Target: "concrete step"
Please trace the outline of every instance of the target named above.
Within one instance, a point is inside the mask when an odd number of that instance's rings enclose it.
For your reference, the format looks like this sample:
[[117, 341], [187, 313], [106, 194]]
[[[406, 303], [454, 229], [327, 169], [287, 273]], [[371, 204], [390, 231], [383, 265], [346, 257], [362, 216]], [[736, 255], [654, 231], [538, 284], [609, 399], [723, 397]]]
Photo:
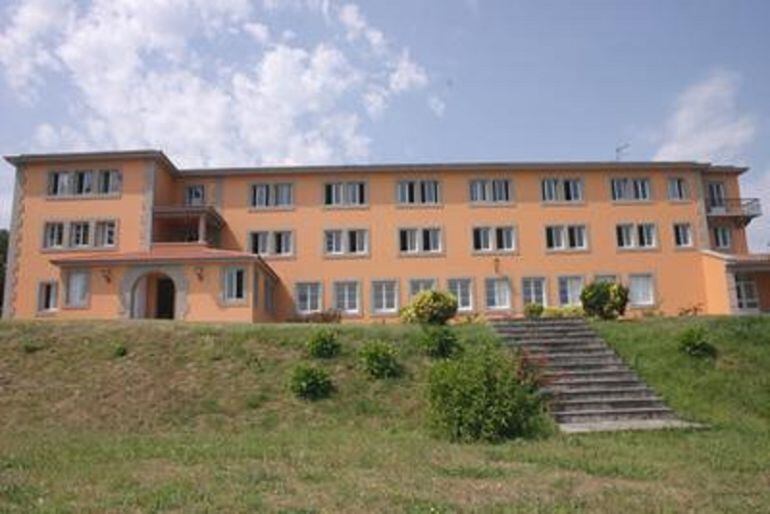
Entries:
[[593, 344], [578, 344], [576, 345], [561, 345], [557, 346], [553, 345], [511, 345], [513, 348], [525, 351], [529, 354], [534, 355], [559, 353], [570, 354], [587, 354], [600, 353], [606, 351], [607, 347], [605, 345]]
[[602, 397], [594, 398], [556, 399], [552, 401], [551, 406], [552, 413], [566, 413], [610, 409], [658, 408], [665, 406], [661, 400], [655, 396], [641, 395], [628, 397], [624, 396], [606, 395]]
[[568, 400], [588, 400], [592, 401], [610, 397], [617, 398], [643, 398], [658, 399], [654, 392], [646, 386], [642, 384], [635, 384], [633, 385], [620, 387], [616, 386], [608, 387], [596, 387], [582, 388], [584, 387], [561, 389], [548, 388], [547, 391], [551, 396], [553, 402], [560, 402]]
[[598, 348], [596, 349], [580, 349], [569, 351], [557, 351], [535, 352], [530, 352], [531, 355], [548, 359], [549, 362], [559, 362], [563, 360], [579, 361], [582, 359], [589, 359], [612, 358], [616, 360], [619, 359], [613, 351], [606, 348]]
[[603, 422], [625, 420], [667, 419], [676, 419], [672, 410], [665, 407], [657, 407], [653, 408], [606, 409], [586, 410], [578, 412], [560, 413], [554, 413], [554, 417], [559, 424], [569, 423]]
[[497, 332], [504, 337], [536, 337], [541, 338], [548, 337], [552, 338], [567, 337], [586, 337], [591, 336], [596, 337], [596, 333], [589, 328], [553, 328], [537, 330], [505, 328], [503, 329], [497, 329]]
[[574, 358], [554, 361], [549, 359], [545, 364], [545, 368], [549, 372], [580, 371], [591, 372], [616, 371], [623, 371], [630, 372], [626, 365], [617, 357], [591, 358], [580, 358], [579, 362]]
[[584, 318], [576, 317], [570, 318], [551, 318], [529, 319], [502, 319], [492, 320], [491, 324], [496, 327], [516, 326], [517, 327], [543, 327], [564, 325], [573, 326], [578, 325], [587, 326], [587, 322]]
[[619, 377], [575, 379], [570, 380], [552, 381], [546, 388], [547, 391], [557, 392], [562, 391], [583, 391], [604, 390], [612, 388], [616, 390], [620, 389], [643, 386], [646, 387], [644, 383], [631, 373], [627, 373], [628, 377], [621, 376]]
[[619, 369], [612, 369], [574, 370], [567, 369], [557, 370], [544, 370], [544, 376], [552, 382], [550, 383], [562, 384], [579, 383], [594, 382], [607, 379], [620, 380], [632, 380], [639, 381], [638, 377], [626, 367], [624, 366]]

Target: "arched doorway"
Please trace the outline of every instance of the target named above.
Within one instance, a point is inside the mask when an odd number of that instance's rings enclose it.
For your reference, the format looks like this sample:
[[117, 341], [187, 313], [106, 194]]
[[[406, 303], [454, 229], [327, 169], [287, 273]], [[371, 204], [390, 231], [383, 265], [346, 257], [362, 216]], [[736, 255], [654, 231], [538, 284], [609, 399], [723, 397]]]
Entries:
[[172, 278], [162, 272], [149, 272], [137, 278], [131, 290], [131, 302], [130, 317], [136, 319], [174, 319], [176, 306], [176, 287]]

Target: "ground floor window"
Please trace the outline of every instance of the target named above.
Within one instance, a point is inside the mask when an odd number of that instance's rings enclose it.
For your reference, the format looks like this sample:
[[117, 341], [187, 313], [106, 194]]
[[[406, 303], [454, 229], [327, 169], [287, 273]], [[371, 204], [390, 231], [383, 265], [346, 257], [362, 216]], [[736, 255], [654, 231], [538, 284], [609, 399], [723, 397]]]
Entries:
[[423, 291], [435, 289], [436, 285], [436, 281], [433, 279], [411, 279], [410, 282], [410, 297], [413, 297]]
[[372, 311], [379, 314], [396, 312], [398, 308], [398, 300], [397, 296], [398, 290], [396, 281], [389, 280], [387, 281], [374, 281], [372, 284]]
[[320, 312], [322, 309], [322, 292], [321, 283], [317, 282], [308, 282], [306, 283], [298, 283], [296, 286], [296, 303], [298, 312], [302, 314]]
[[233, 267], [225, 269], [224, 280], [224, 297], [225, 301], [237, 301], [245, 299], [245, 268]]
[[735, 277], [736, 293], [737, 307], [740, 309], [759, 309], [759, 301], [755, 283], [748, 275], [742, 274], [736, 274]]
[[544, 306], [547, 304], [546, 297], [545, 278], [539, 277], [527, 277], [522, 279], [522, 297], [524, 305], [531, 304], [536, 304]]
[[359, 284], [355, 281], [346, 281], [342, 282], [334, 282], [334, 305], [336, 310], [350, 314], [355, 314], [360, 312], [359, 297]]
[[559, 298], [561, 306], [567, 306], [580, 305], [581, 303], [580, 297], [583, 287], [583, 278], [579, 276], [563, 276], [558, 278], [559, 288]]
[[472, 302], [471, 279], [449, 279], [448, 284], [449, 292], [457, 298], [458, 306], [458, 311], [470, 311], [473, 307]]
[[486, 304], [489, 309], [509, 309], [511, 306], [511, 292], [510, 283], [507, 278], [489, 278], [485, 280]]
[[48, 312], [57, 310], [58, 290], [58, 286], [57, 282], [51, 281], [49, 282], [43, 282], [39, 284], [38, 293], [38, 312]]
[[611, 274], [597, 274], [594, 278], [594, 282], [599, 283], [608, 283], [612, 284], [618, 282], [617, 275]]
[[634, 306], [650, 306], [654, 304], [654, 297], [653, 276], [650, 274], [638, 274], [629, 276], [629, 303]]
[[68, 307], [84, 307], [88, 304], [89, 286], [89, 280], [90, 274], [88, 270], [72, 270], [67, 273], [66, 286], [65, 302]]

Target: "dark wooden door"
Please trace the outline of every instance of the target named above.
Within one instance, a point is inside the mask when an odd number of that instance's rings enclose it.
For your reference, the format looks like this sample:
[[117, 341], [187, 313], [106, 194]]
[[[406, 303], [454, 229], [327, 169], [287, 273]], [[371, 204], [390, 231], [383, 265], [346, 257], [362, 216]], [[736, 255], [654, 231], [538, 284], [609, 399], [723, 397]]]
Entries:
[[157, 319], [173, 319], [174, 317], [175, 290], [173, 280], [166, 278], [162, 278], [158, 280], [157, 287]]

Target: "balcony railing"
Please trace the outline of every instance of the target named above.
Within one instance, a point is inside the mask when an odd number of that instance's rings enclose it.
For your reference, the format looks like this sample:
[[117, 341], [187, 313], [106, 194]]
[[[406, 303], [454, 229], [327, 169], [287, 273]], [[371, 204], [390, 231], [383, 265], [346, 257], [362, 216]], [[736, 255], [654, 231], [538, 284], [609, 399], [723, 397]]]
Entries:
[[759, 217], [762, 213], [760, 200], [756, 198], [733, 198], [721, 199], [707, 198], [706, 206], [707, 210], [707, 214], [714, 216], [735, 216], [749, 218]]

